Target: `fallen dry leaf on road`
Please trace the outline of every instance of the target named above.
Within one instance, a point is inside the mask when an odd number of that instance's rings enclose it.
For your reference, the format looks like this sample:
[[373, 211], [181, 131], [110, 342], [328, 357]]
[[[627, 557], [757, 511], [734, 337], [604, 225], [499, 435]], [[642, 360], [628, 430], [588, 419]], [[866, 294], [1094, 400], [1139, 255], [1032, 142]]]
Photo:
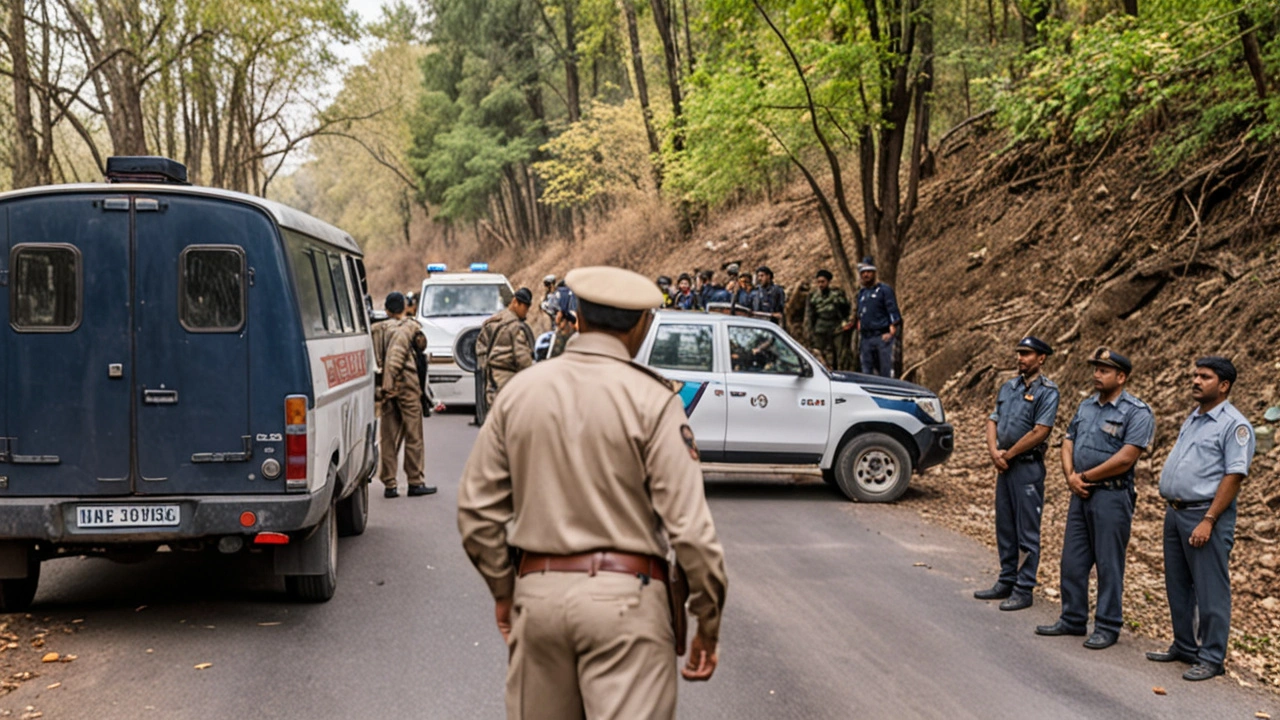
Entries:
[[56, 662], [60, 659], [60, 655], [56, 652], [50, 652], [45, 654], [42, 658], [42, 663], [49, 663]]
[[1164, 696], [1168, 694], [1167, 693], [1166, 688], [1157, 686], [1152, 689], [1155, 694]]
[[278, 626], [283, 623], [275, 620], [274, 622], [259, 622], [257, 626], [264, 627], [269, 627]]
[[200, 663], [194, 666], [194, 669], [199, 670], [204, 670], [212, 667], [212, 663], [207, 662], [203, 663]]
[[72, 654], [67, 654], [61, 658], [60, 662], [65, 663], [69, 663], [75, 661], [79, 656]]
[[1271, 720], [1271, 716], [1268, 713], [1261, 711], [1255, 713], [1255, 718], [1262, 720]]
[[46, 690], [50, 690], [55, 689], [61, 686], [63, 684], [60, 682], [56, 682], [51, 684], [46, 687]]
[[135, 612], [140, 612], [146, 609], [147, 605], [143, 604], [145, 605], [141, 605], [135, 609]]

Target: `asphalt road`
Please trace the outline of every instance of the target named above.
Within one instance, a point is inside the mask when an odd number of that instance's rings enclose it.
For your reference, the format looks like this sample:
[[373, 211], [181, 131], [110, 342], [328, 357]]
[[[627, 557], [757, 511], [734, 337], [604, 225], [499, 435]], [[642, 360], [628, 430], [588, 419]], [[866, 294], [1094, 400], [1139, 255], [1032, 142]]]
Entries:
[[[437, 496], [386, 500], [374, 493], [368, 532], [342, 542], [337, 596], [326, 605], [304, 606], [284, 601], [282, 584], [239, 559], [164, 553], [132, 566], [94, 559], [64, 559], [47, 564], [33, 614], [64, 623], [80, 618], [75, 635], [55, 637], [56, 649], [78, 655], [75, 663], [40, 666], [41, 676], [0, 699], [0, 713], [18, 717], [30, 705], [49, 718], [501, 718], [505, 655], [485, 588], [460, 549], [454, 517], [457, 480], [475, 432], [462, 415], [445, 415], [426, 420], [429, 480], [442, 488]], [[1039, 602], [1030, 610], [1008, 614], [969, 597], [973, 589], [991, 583], [992, 554], [965, 537], [928, 525], [901, 508], [850, 504], [821, 484], [712, 480], [706, 488], [726, 550], [731, 578], [719, 673], [706, 685], [681, 684], [681, 718], [1252, 718], [1259, 710], [1280, 717], [1276, 696], [1241, 687], [1226, 677], [1192, 685], [1179, 678], [1183, 665], [1163, 666], [1143, 661], [1142, 652], [1159, 646], [1126, 634], [1116, 647], [1099, 652], [1083, 649], [1078, 638], [1035, 637], [1034, 624], [1052, 622], [1058, 608]]]

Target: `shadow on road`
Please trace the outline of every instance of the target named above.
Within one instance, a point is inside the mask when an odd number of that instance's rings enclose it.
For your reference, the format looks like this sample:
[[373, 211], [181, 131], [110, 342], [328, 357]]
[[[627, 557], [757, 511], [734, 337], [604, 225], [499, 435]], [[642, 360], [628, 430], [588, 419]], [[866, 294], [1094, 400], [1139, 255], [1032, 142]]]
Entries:
[[[713, 476], [704, 482], [705, 496], [710, 499], [754, 499], [775, 501], [832, 502], [856, 505], [863, 505], [848, 500], [836, 487], [820, 481], [807, 481], [797, 482], [787, 479], [751, 479], [729, 478], [718, 479]], [[928, 500], [931, 493], [910, 486], [893, 505]]]

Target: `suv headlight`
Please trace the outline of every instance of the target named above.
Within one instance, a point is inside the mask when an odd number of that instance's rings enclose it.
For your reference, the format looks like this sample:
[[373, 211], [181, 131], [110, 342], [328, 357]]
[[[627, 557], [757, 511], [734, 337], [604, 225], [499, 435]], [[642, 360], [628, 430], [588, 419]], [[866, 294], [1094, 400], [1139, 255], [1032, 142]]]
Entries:
[[920, 397], [915, 399], [917, 406], [936, 423], [942, 423], [944, 419], [943, 409], [939, 398], [935, 397]]

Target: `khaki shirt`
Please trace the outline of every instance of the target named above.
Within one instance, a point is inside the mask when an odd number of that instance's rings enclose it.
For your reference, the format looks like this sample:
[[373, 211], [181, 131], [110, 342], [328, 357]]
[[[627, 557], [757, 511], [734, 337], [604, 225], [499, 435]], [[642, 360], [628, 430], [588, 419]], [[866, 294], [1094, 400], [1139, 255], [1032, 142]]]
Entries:
[[502, 370], [510, 372], [518, 372], [532, 366], [534, 362], [533, 353], [534, 338], [528, 325], [513, 311], [508, 308], [499, 314], [499, 318], [493, 325], [485, 324], [492, 328], [490, 338], [486, 345], [486, 367], [491, 370]]
[[727, 585], [724, 557], [704, 494], [702, 472], [681, 400], [664, 381], [632, 363], [622, 343], [608, 334], [590, 333], [576, 335], [557, 362], [540, 364], [516, 375], [499, 396], [477, 439], [460, 482], [458, 521], [464, 548], [489, 585], [495, 600], [513, 595], [515, 574], [508, 552], [508, 546], [532, 552], [563, 555], [609, 550], [664, 557], [671, 546], [690, 581], [690, 608], [707, 638], [717, 638]]
[[494, 336], [497, 329], [508, 317], [515, 318], [514, 312], [508, 308], [504, 309], [487, 318], [482, 324], [476, 340], [475, 351], [478, 369], [484, 371], [488, 366], [488, 355], [493, 343]]
[[379, 324], [397, 323], [396, 327], [388, 328], [387, 332], [390, 339], [386, 341], [385, 359], [382, 368], [382, 387], [388, 394], [409, 397], [418, 397], [422, 392], [418, 376], [413, 344], [415, 336], [422, 333], [421, 327], [417, 321], [411, 318], [403, 318], [398, 320], [388, 320]]

